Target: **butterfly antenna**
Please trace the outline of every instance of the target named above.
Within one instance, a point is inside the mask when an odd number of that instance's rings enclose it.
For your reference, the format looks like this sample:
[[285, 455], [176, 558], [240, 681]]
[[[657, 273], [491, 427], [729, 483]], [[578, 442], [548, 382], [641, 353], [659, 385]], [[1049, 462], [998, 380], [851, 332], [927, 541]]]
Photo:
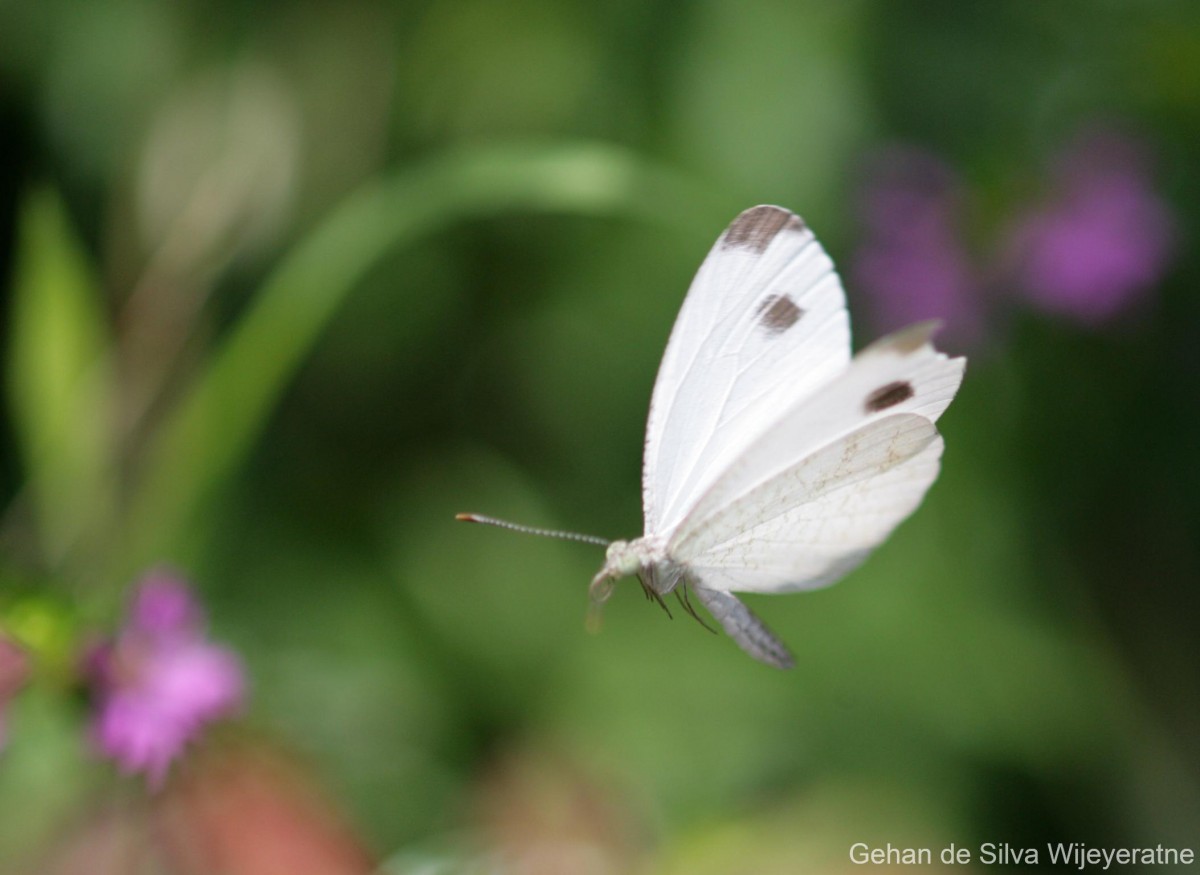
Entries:
[[527, 534], [575, 541], [607, 547], [611, 542], [598, 536], [530, 527], [490, 517], [471, 513], [460, 513], [455, 516], [456, 520], [489, 525]]

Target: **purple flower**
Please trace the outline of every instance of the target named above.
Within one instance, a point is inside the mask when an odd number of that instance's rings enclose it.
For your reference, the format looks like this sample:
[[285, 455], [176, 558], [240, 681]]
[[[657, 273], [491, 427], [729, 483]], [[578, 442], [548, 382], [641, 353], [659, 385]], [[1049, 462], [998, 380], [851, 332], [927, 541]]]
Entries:
[[1009, 275], [1028, 300], [1045, 311], [1063, 314], [1087, 324], [1102, 324], [1143, 300], [1164, 274], [1173, 250], [1174, 224], [1170, 210], [1153, 189], [1146, 157], [1135, 142], [1112, 133], [1092, 133], [1082, 136], [1059, 157], [1054, 170], [1054, 189], [1044, 203], [1017, 221], [1010, 232], [1005, 251]]
[[152, 786], [161, 786], [171, 763], [207, 724], [233, 714], [241, 706], [245, 692], [242, 665], [234, 653], [205, 639], [203, 612], [186, 583], [160, 571], [147, 576], [137, 587], [125, 625], [114, 640], [94, 649], [87, 664], [95, 688], [97, 705], [92, 731], [99, 748], [129, 772], [144, 772]]
[[854, 283], [866, 294], [872, 320], [880, 331], [892, 331], [921, 320], [938, 319], [945, 323], [945, 337], [950, 346], [968, 347], [979, 341], [983, 327], [980, 285], [958, 233], [961, 191], [952, 169], [934, 155], [915, 148], [893, 147], [877, 155], [868, 170], [860, 208], [865, 237], [851, 265]]
[[29, 675], [29, 661], [25, 651], [0, 632], [0, 751], [6, 746], [7, 736], [6, 710], [9, 702], [24, 685]]

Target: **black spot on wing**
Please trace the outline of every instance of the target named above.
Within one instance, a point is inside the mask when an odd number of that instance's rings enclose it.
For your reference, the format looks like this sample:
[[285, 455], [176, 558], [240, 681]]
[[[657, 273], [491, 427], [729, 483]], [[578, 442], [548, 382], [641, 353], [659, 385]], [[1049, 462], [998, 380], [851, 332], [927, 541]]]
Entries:
[[894, 381], [872, 392], [867, 398], [864, 405], [866, 412], [870, 413], [882, 411], [901, 403], [915, 395], [912, 385], [906, 381]]
[[781, 334], [790, 328], [800, 319], [804, 312], [791, 298], [785, 295], [769, 295], [761, 301], [756, 309], [759, 324], [769, 335], [776, 335]]
[[799, 218], [790, 212], [781, 208], [772, 206], [757, 206], [744, 211], [734, 220], [725, 232], [721, 241], [721, 249], [738, 248], [745, 249], [758, 253], [764, 252], [777, 235], [785, 229], [792, 232], [802, 231], [805, 226]]

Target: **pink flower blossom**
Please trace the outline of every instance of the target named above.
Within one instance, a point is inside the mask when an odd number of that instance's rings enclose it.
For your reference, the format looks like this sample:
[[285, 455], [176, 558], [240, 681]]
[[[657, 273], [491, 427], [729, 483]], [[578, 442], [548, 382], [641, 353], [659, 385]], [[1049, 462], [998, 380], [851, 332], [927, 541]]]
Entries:
[[1036, 308], [1065, 315], [1087, 324], [1105, 323], [1143, 300], [1164, 275], [1173, 250], [1174, 222], [1169, 208], [1153, 189], [1147, 158], [1136, 142], [1111, 133], [1093, 133], [1082, 136], [1062, 154], [1056, 163], [1052, 193], [1044, 202], [1014, 223], [1005, 248], [1008, 270], [1019, 290]]
[[244, 699], [244, 680], [241, 662], [231, 650], [211, 643], [205, 637], [203, 613], [192, 592], [184, 582], [164, 573], [153, 573], [137, 586], [126, 623], [114, 640], [94, 650], [88, 662], [97, 704], [92, 730], [99, 749], [127, 771], [144, 773], [153, 787], [161, 785], [171, 764], [208, 724], [237, 712]]
[[877, 155], [868, 170], [860, 207], [864, 236], [851, 268], [854, 285], [866, 295], [870, 317], [879, 331], [892, 331], [922, 320], [937, 319], [945, 324], [943, 339], [960, 348], [973, 346], [984, 330], [980, 284], [958, 232], [962, 194], [953, 170], [933, 154], [914, 148], [894, 147]]

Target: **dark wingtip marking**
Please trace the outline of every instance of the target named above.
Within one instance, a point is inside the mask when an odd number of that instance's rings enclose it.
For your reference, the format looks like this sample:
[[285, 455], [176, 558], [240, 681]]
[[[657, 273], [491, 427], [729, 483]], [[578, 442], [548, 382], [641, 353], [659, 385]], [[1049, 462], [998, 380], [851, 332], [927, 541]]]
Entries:
[[791, 212], [775, 206], [756, 206], [741, 213], [731, 224], [723, 235], [721, 245], [723, 249], [734, 248], [748, 249], [756, 253], [764, 252], [776, 236], [783, 230], [802, 231], [805, 227], [803, 222]]
[[876, 390], [869, 395], [865, 402], [865, 410], [869, 413], [878, 412], [889, 408], [901, 403], [915, 395], [912, 385], [906, 381], [895, 381]]
[[804, 312], [788, 295], [769, 295], [761, 301], [756, 309], [759, 324], [768, 334], [775, 335], [781, 334], [789, 329], [803, 316]]

